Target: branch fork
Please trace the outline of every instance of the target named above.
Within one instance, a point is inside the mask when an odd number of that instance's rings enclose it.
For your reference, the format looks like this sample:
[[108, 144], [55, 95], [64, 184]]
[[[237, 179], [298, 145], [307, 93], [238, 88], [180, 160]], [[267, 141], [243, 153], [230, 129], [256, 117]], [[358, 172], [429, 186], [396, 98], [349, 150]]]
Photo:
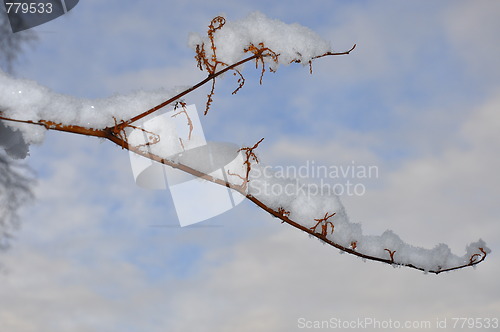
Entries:
[[332, 227], [331, 228], [331, 233], [329, 234], [333, 234], [334, 230], [334, 225], [331, 221], [327, 221], [337, 213], [333, 213], [331, 214], [325, 213], [324, 217], [320, 219], [313, 219], [318, 222], [312, 227], [310, 228], [314, 234], [319, 232], [316, 232], [316, 228], [320, 225], [321, 225], [321, 230], [320, 234], [324, 237], [326, 237], [328, 232], [328, 226]]

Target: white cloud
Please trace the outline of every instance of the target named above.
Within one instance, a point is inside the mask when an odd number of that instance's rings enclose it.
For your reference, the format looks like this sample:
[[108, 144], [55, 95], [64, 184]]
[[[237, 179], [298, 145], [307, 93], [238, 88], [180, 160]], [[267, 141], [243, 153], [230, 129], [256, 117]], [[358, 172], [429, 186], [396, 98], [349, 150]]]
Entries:
[[494, 41], [500, 30], [500, 23], [497, 18], [500, 11], [500, 3], [493, 1], [481, 0], [473, 3], [466, 1], [462, 1], [453, 6], [451, 6], [444, 17], [449, 38], [455, 51], [462, 59], [464, 67], [475, 80], [478, 84], [482, 84], [486, 89], [491, 82], [498, 83], [499, 70], [498, 61], [500, 57], [500, 46]]
[[[495, 285], [495, 262], [491, 261], [486, 269], [481, 271], [466, 271], [440, 276], [430, 276], [404, 269], [398, 270], [376, 263], [364, 263], [351, 257], [337, 255], [331, 248], [283, 226], [283, 230], [273, 232], [242, 242], [231, 248], [231, 260], [227, 262], [227, 247], [215, 252], [226, 263], [208, 268], [207, 272], [175, 295], [177, 307], [173, 314], [178, 318], [174, 330], [185, 331], [209, 326], [216, 327], [217, 331], [297, 331], [297, 319], [301, 317], [311, 320], [327, 320], [333, 317], [345, 320], [368, 317], [380, 319], [405, 320], [429, 320], [434, 324], [437, 317], [453, 317], [457, 315], [469, 315], [475, 312], [494, 316], [500, 305], [496, 300], [488, 297], [488, 290]], [[477, 288], [468, 286], [476, 284]]]
[[[156, 221], [167, 222], [168, 218], [176, 217], [168, 209], [168, 197], [164, 197], [166, 207], [156, 206], [155, 193], [143, 191], [134, 186], [126, 152], [107, 145], [98, 145], [96, 140], [83, 137], [72, 137], [66, 134], [57, 133], [49, 136], [45, 146], [33, 151], [32, 161], [44, 165], [44, 173], [39, 181], [36, 204], [24, 214], [23, 228], [11, 251], [2, 256], [1, 261], [8, 273], [0, 276], [3, 286], [0, 290], [0, 302], [2, 326], [11, 331], [27, 331], [43, 329], [58, 331], [97, 331], [113, 329], [118, 325], [117, 317], [132, 317], [132, 313], [137, 309], [134, 301], [122, 303], [122, 297], [152, 297], [155, 292], [137, 260], [126, 258], [129, 252], [141, 253], [145, 249], [144, 257], [150, 255], [142, 242], [149, 229], [149, 225]], [[171, 246], [166, 240], [163, 249]]]

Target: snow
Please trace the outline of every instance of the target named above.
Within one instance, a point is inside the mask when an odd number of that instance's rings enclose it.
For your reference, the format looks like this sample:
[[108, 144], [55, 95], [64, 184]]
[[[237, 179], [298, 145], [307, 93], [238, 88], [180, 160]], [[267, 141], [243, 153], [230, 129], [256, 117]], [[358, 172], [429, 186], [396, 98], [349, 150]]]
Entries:
[[[126, 120], [162, 102], [172, 96], [175, 91], [158, 90], [154, 91], [139, 91], [126, 95], [118, 95], [107, 98], [97, 99], [83, 99], [57, 93], [31, 80], [13, 78], [0, 70], [0, 106], [1, 116], [21, 120], [28, 120], [36, 122], [43, 120], [68, 125], [73, 125], [96, 129], [101, 129], [114, 125], [116, 121]], [[28, 124], [4, 121], [4, 125], [21, 133], [25, 145], [38, 144], [43, 141], [46, 129], [41, 126], [35, 126]], [[20, 148], [23, 144], [18, 144]]]
[[[279, 55], [277, 64], [269, 57], [263, 59], [270, 64], [271, 68], [276, 69], [279, 64], [287, 65], [294, 61], [299, 60], [302, 64], [306, 64], [314, 58], [332, 50], [330, 42], [323, 39], [309, 28], [296, 24], [287, 24], [278, 20], [269, 18], [259, 12], [253, 12], [247, 17], [241, 20], [235, 21], [227, 21], [223, 27], [215, 32], [214, 37], [214, 41], [216, 48], [217, 60], [228, 64], [232, 64], [250, 55], [243, 51], [251, 45], [258, 47], [260, 43], [274, 52]], [[189, 38], [189, 46], [194, 49], [199, 45], [204, 43], [207, 54], [209, 54], [211, 42], [208, 36], [202, 36], [193, 32]]]
[[[351, 222], [338, 196], [332, 194], [312, 193], [307, 186], [293, 179], [281, 178], [266, 171], [253, 161], [248, 193], [276, 211], [281, 210], [289, 214], [289, 218], [307, 228], [317, 227], [315, 232], [320, 233], [326, 224], [326, 232], [322, 236], [329, 240], [366, 255], [392, 261], [396, 264], [411, 264], [428, 271], [448, 268], [469, 263], [473, 255], [481, 254], [479, 247], [487, 253], [491, 252], [482, 240], [469, 245], [463, 257], [453, 255], [446, 244], [440, 244], [431, 250], [410, 246], [390, 230], [379, 236], [364, 235], [359, 224]], [[0, 71], [0, 110], [3, 117], [37, 122], [42, 120], [97, 129], [108, 127], [139, 114], [169, 98], [175, 93], [163, 90], [151, 91], [140, 91], [126, 95], [119, 95], [108, 98], [91, 100], [59, 94], [30, 80], [13, 78]], [[260, 13], [253, 13], [243, 20], [226, 23], [223, 28], [216, 31], [214, 37], [218, 60], [230, 65], [248, 55], [243, 50], [251, 45], [257, 46], [261, 43], [279, 55], [277, 64], [269, 57], [265, 58], [273, 68], [297, 60], [305, 64], [315, 57], [331, 51], [331, 45], [309, 29], [296, 24], [288, 24], [268, 18]], [[146, 147], [153, 153], [161, 157], [179, 162], [203, 172], [213, 172], [206, 159], [208, 155], [215, 160], [238, 160], [225, 169], [230, 172], [224, 175], [233, 185], [241, 185], [245, 176], [244, 158], [235, 158], [235, 149], [212, 144], [205, 146], [194, 137], [181, 142], [176, 125], [164, 119], [144, 123], [144, 129], [129, 130], [129, 143], [138, 146], [145, 143], [144, 136], [157, 136], [160, 141]], [[0, 125], [0, 143], [11, 156], [21, 158], [26, 156], [28, 145], [43, 142], [45, 127], [7, 121], [2, 121]], [[189, 40], [191, 48], [204, 43], [210, 61], [210, 38], [192, 34]], [[328, 220], [320, 221], [324, 216], [333, 214]]]
[[[428, 249], [412, 246], [406, 243], [397, 235], [389, 230], [378, 236], [364, 235], [360, 224], [351, 222], [338, 196], [332, 194], [316, 193], [308, 190], [308, 186], [290, 178], [282, 178], [281, 175], [275, 176], [269, 169], [263, 170], [265, 166], [258, 164], [253, 164], [252, 168], [254, 169], [249, 186], [249, 193], [276, 211], [281, 208], [290, 213], [289, 218], [308, 228], [314, 227], [326, 214], [336, 214], [322, 223], [331, 222], [334, 227], [333, 233], [329, 224], [327, 228], [325, 238], [351, 250], [353, 241], [357, 244], [354, 250], [365, 255], [387, 260], [393, 260], [393, 264], [413, 265], [427, 271], [437, 271], [468, 264], [474, 254], [479, 260], [483, 255], [479, 248], [483, 249], [487, 253], [491, 252], [482, 239], [467, 246], [465, 255], [460, 257], [451, 253], [450, 248], [445, 244], [440, 244], [432, 249]], [[321, 233], [321, 225], [316, 228], [315, 233]]]

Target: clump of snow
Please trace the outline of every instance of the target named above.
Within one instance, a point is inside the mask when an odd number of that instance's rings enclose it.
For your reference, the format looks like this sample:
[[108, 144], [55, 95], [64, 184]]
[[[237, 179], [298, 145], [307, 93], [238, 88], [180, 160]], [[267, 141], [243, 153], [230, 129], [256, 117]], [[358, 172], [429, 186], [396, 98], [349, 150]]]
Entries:
[[[279, 55], [277, 64], [270, 57], [263, 59], [270, 63], [271, 68], [276, 69], [279, 64], [286, 65], [297, 60], [305, 65], [315, 57], [320, 56], [332, 50], [330, 43], [322, 38], [309, 28], [296, 24], [287, 24], [281, 21], [275, 19], [271, 19], [259, 12], [254, 12], [244, 19], [236, 21], [229, 21], [220, 29], [215, 32], [213, 36], [218, 61], [222, 62], [229, 65], [234, 63], [249, 55], [243, 51], [251, 45], [258, 47], [261, 43], [275, 53]], [[211, 42], [208, 36], [201, 36], [198, 34], [192, 33], [189, 38], [189, 46], [194, 49], [199, 45], [204, 44], [206, 53], [211, 56]], [[210, 56], [207, 59], [212, 60]]]
[[[95, 99], [85, 99], [59, 94], [31, 80], [13, 78], [0, 70], [0, 116], [13, 119], [37, 122], [43, 120], [65, 125], [73, 125], [96, 129], [102, 129], [115, 124], [115, 120], [119, 122], [130, 118], [141, 113], [171, 97], [177, 91], [168, 91], [163, 89], [154, 91], [139, 91], [125, 95], [118, 95], [107, 98]], [[44, 140], [45, 127], [8, 121], [3, 121], [3, 125], [23, 135], [21, 143], [19, 136], [15, 138], [19, 147], [40, 143]], [[23, 156], [19, 152], [16, 157]]]

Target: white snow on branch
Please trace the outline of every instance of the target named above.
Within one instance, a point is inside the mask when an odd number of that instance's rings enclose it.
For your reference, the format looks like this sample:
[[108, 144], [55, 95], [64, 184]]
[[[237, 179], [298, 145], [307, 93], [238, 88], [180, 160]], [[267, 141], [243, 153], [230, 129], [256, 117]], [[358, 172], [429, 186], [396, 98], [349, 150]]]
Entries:
[[[31, 80], [13, 78], [0, 70], [0, 116], [20, 120], [27, 120], [35, 122], [42, 120], [65, 125], [73, 125], [96, 129], [101, 129], [115, 125], [115, 121], [119, 122], [130, 118], [160, 103], [174, 95], [175, 91], [160, 90], [152, 91], [139, 91], [126, 95], [118, 95], [107, 98], [95, 99], [78, 98], [57, 93]], [[35, 144], [43, 142], [45, 127], [8, 121], [4, 121], [4, 125], [20, 132], [26, 144]]]
[[[258, 172], [260, 165], [254, 159], [250, 174], [244, 162], [233, 166], [226, 175], [234, 186], [245, 185], [249, 197], [254, 197], [274, 211], [281, 211], [282, 215], [310, 230], [321, 239], [332, 242], [346, 249], [395, 264], [411, 265], [427, 271], [439, 271], [464, 265], [471, 265], [490, 252], [482, 240], [469, 244], [463, 257], [453, 255], [447, 245], [441, 244], [432, 249], [414, 247], [406, 243], [389, 230], [378, 236], [364, 235], [359, 224], [351, 223], [339, 197], [333, 194], [312, 193], [308, 190], [303, 190], [300, 184], [292, 179], [283, 179], [264, 171]], [[131, 118], [166, 100], [174, 94], [162, 90], [149, 92], [142, 91], [124, 96], [116, 96], [104, 99], [89, 100], [58, 94], [32, 81], [13, 78], [0, 71], [0, 115], [7, 118], [37, 122], [42, 120], [65, 125], [73, 125], [96, 129], [102, 129]], [[278, 55], [278, 63], [274, 63], [271, 56], [263, 59], [275, 65], [286, 64], [296, 60], [306, 64], [315, 57], [331, 51], [330, 44], [319, 37], [309, 29], [296, 24], [289, 25], [279, 21], [270, 19], [259, 13], [254, 13], [241, 21], [227, 22], [222, 29], [212, 29], [212, 35], [217, 55], [217, 61], [232, 64], [246, 56], [244, 50], [251, 45], [257, 47], [262, 44]], [[146, 130], [140, 130], [129, 137], [131, 145], [142, 136], [149, 136], [152, 142], [143, 145], [143, 149], [147, 148], [166, 160], [171, 157], [171, 151], [184, 149], [189, 142], [183, 142], [167, 127], [153, 127]], [[0, 135], [14, 135], [11, 130], [18, 130], [25, 144], [40, 143], [46, 131], [44, 127], [8, 121], [4, 121], [4, 127], [0, 127]], [[193, 35], [190, 38], [190, 45], [195, 48], [203, 43], [209, 61], [215, 61], [210, 55], [212, 39]], [[202, 158], [187, 158], [187, 154], [175, 160], [197, 170], [203, 171], [207, 161]], [[5, 141], [4, 146], [10, 153], [19, 156], [23, 154], [14, 147], [24, 148], [17, 135]], [[283, 190], [278, 194], [271, 189], [278, 186]], [[225, 156], [213, 155], [223, 160]]]
[[[345, 248], [355, 251], [364, 255], [390, 261], [396, 265], [411, 265], [425, 271], [440, 271], [471, 264], [480, 259], [491, 252], [482, 239], [468, 245], [463, 256], [454, 255], [446, 244], [439, 244], [430, 249], [413, 246], [404, 242], [399, 236], [388, 230], [379, 236], [364, 235], [360, 224], [351, 222], [339, 197], [335, 194], [318, 191], [315, 185], [312, 191], [306, 184], [301, 183], [295, 179], [278, 176], [274, 176], [272, 171], [260, 164], [254, 162], [250, 173], [247, 194], [256, 198], [274, 211], [281, 211], [291, 220], [308, 229], [312, 229], [317, 234], [321, 234], [321, 238], [331, 241]], [[226, 166], [228, 181], [235, 187], [241, 185], [245, 177], [245, 166], [242, 157], [239, 163]], [[176, 161], [197, 170], [202, 170], [207, 160], [180, 157]], [[212, 158], [223, 158], [223, 156], [212, 156]]]
[[[175, 91], [158, 90], [154, 91], [140, 91], [126, 95], [118, 95], [107, 98], [93, 100], [74, 97], [57, 93], [30, 80], [13, 78], [0, 70], [0, 116], [20, 120], [27, 120], [35, 122], [42, 120], [65, 125], [73, 125], [96, 129], [101, 129], [112, 126], [117, 122], [128, 119], [135, 115], [139, 114], [173, 96]], [[279, 64], [288, 64], [292, 61], [298, 60], [305, 65], [313, 58], [331, 50], [330, 44], [322, 39], [310, 29], [296, 24], [286, 24], [278, 20], [269, 19], [261, 13], [255, 12], [244, 19], [227, 23], [213, 34], [217, 53], [217, 59], [228, 64], [235, 63], [245, 55], [244, 49], [252, 45], [258, 47], [262, 43], [268, 48], [279, 55], [277, 64], [269, 58], [263, 58], [264, 61], [271, 61], [271, 67], [275, 67]], [[26, 151], [29, 144], [42, 143], [46, 129], [41, 126], [5, 121], [5, 126], [21, 133], [24, 142], [18, 141], [19, 150]], [[207, 36], [203, 38], [198, 35], [192, 34], [189, 39], [189, 44], [196, 49], [196, 44], [205, 43], [208, 52], [210, 48], [210, 41]], [[24, 154], [19, 152], [17, 157]], [[209, 61], [213, 58], [208, 56]]]
[[[279, 55], [277, 64], [270, 58], [264, 58], [264, 60], [270, 63], [271, 68], [276, 69], [279, 64], [287, 65], [294, 61], [299, 60], [302, 64], [306, 64], [315, 57], [320, 56], [332, 50], [330, 42], [323, 39], [317, 34], [309, 28], [296, 24], [287, 24], [281, 21], [275, 19], [271, 19], [259, 12], [254, 12], [244, 19], [236, 21], [229, 21], [220, 29], [215, 31], [214, 36], [214, 43], [216, 48], [217, 60], [229, 65], [242, 59], [249, 55], [243, 51], [251, 45], [258, 47], [261, 43], [275, 53]], [[211, 42], [208, 36], [202, 36], [193, 32], [189, 38], [189, 46], [194, 49], [199, 45], [203, 44], [207, 53], [210, 54]]]
[[[426, 249], [410, 245], [404, 242], [399, 236], [388, 230], [379, 236], [364, 235], [360, 224], [351, 222], [338, 196], [332, 193], [318, 191], [316, 185], [310, 191], [308, 186], [290, 178], [276, 177], [268, 169], [264, 170], [260, 164], [252, 164], [252, 174], [256, 174], [250, 180], [249, 193], [276, 211], [280, 209], [288, 214], [288, 218], [312, 230], [316, 226], [315, 233], [324, 233], [325, 238], [344, 247], [366, 255], [392, 261], [399, 265], [412, 265], [427, 271], [438, 271], [469, 264], [479, 259], [484, 255], [491, 252], [482, 239], [467, 246], [465, 255], [461, 256], [454, 255], [446, 244], [439, 244], [432, 249]], [[332, 215], [332, 217], [318, 224], [318, 220], [327, 215]]]

